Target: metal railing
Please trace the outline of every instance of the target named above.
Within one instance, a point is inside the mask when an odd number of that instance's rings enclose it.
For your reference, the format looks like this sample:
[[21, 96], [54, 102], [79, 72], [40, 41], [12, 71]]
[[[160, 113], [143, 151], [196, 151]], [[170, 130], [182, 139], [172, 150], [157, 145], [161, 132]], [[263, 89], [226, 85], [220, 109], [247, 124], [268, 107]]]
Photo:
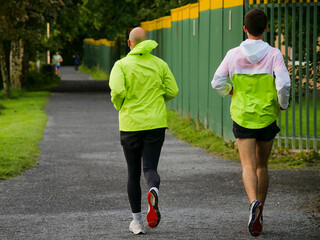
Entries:
[[318, 149], [320, 139], [319, 135], [320, 127], [320, 122], [318, 119], [320, 101], [319, 97], [320, 89], [320, 47], [319, 43], [320, 39], [319, 20], [320, 3], [316, 0], [312, 1], [308, 0], [274, 1], [246, 0], [245, 8], [246, 12], [252, 8], [262, 8], [268, 16], [269, 22], [269, 29], [264, 38], [270, 45], [279, 48], [284, 56], [284, 60], [290, 74], [292, 87], [290, 105], [289, 109], [280, 114], [278, 122], [281, 127], [281, 132], [277, 135], [278, 147], [282, 147], [296, 149]]

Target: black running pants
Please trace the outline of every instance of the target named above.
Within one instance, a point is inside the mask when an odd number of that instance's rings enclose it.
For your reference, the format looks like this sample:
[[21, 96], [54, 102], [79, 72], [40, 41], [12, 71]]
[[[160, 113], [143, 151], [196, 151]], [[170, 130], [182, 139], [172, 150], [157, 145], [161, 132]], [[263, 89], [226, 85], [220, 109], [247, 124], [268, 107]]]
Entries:
[[157, 171], [157, 169], [161, 151], [165, 136], [165, 128], [158, 128], [160, 129], [144, 130], [145, 131], [126, 132], [120, 131], [121, 146], [122, 145], [128, 168], [128, 177], [127, 188], [130, 205], [133, 213], [141, 212], [141, 188], [140, 184], [141, 170], [141, 163], [143, 159], [143, 170], [145, 178], [149, 188], [155, 187], [159, 189], [160, 181], [160, 177]]

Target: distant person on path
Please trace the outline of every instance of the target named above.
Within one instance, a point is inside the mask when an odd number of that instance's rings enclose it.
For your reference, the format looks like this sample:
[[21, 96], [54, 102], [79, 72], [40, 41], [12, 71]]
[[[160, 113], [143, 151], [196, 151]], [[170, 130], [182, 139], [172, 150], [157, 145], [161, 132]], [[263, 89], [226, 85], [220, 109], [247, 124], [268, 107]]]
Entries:
[[129, 226], [129, 230], [135, 234], [144, 234], [145, 230], [143, 225], [141, 209], [141, 189], [140, 185], [141, 167], [142, 158], [143, 160], [143, 170], [146, 181], [150, 190], [147, 195], [148, 207], [147, 220], [149, 227], [154, 228], [159, 224], [161, 216], [158, 205], [160, 178], [157, 169], [162, 146], [165, 138], [165, 131], [167, 127], [167, 119], [165, 102], [174, 98], [178, 92], [178, 88], [172, 73], [167, 65], [164, 61], [150, 53], [158, 44], [152, 40], [147, 40], [147, 33], [144, 29], [137, 27], [132, 30], [129, 35], [128, 45], [131, 50], [126, 57], [116, 62], [111, 71], [109, 83], [111, 90], [111, 99], [116, 109], [119, 110], [119, 120], [120, 140], [122, 145], [128, 168], [128, 175], [127, 190], [132, 213], [133, 219]]
[[[280, 50], [272, 47], [267, 43], [263, 41], [263, 36], [267, 29], [267, 16], [262, 10], [256, 9], [252, 9], [244, 16], [244, 32], [248, 34], [248, 39], [241, 43], [240, 46], [229, 50], [222, 62], [216, 71], [211, 83], [213, 88], [222, 96], [231, 95], [232, 99], [230, 109], [233, 122], [233, 132], [236, 138], [242, 167], [242, 178], [245, 189], [250, 202], [250, 206], [248, 227], [249, 231], [252, 236], [259, 236], [262, 231], [263, 217], [262, 213], [269, 185], [268, 165], [268, 161], [275, 136], [280, 130], [276, 123], [276, 120], [280, 110], [286, 109], [289, 105], [290, 85], [290, 78], [287, 70]], [[231, 80], [233, 86], [227, 83], [227, 79]]]
[[80, 57], [77, 52], [73, 55], [73, 57], [75, 69], [77, 72], [78, 70], [79, 65], [80, 67], [81, 61]]
[[52, 61], [55, 66], [55, 71], [56, 75], [59, 75], [60, 71], [61, 62], [64, 60], [62, 59], [61, 54], [60, 56], [58, 50], [54, 56], [53, 55]]

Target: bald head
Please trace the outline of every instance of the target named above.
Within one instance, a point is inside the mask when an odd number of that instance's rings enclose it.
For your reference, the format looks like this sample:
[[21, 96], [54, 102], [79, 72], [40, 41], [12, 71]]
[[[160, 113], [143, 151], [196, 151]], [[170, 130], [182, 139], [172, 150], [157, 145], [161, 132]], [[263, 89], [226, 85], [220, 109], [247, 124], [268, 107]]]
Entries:
[[128, 46], [129, 46], [131, 50], [139, 43], [145, 40], [147, 40], [147, 33], [144, 29], [140, 27], [136, 27], [131, 31], [129, 35]]

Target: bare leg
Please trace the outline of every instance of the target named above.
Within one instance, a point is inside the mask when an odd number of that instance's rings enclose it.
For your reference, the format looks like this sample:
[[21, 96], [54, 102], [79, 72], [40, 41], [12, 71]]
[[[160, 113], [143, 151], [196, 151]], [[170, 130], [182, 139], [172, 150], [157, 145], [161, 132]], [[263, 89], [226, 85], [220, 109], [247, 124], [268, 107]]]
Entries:
[[256, 146], [256, 150], [257, 168], [258, 188], [258, 196], [257, 200], [258, 200], [264, 205], [268, 190], [269, 184], [268, 164], [268, 160], [270, 155], [273, 143], [273, 138], [271, 141], [265, 142], [261, 141], [257, 141]]
[[245, 138], [243, 139], [237, 138], [237, 143], [242, 166], [242, 177], [245, 190], [249, 199], [250, 203], [257, 199], [258, 197], [258, 183], [257, 170], [256, 147], [256, 139], [250, 138]]

